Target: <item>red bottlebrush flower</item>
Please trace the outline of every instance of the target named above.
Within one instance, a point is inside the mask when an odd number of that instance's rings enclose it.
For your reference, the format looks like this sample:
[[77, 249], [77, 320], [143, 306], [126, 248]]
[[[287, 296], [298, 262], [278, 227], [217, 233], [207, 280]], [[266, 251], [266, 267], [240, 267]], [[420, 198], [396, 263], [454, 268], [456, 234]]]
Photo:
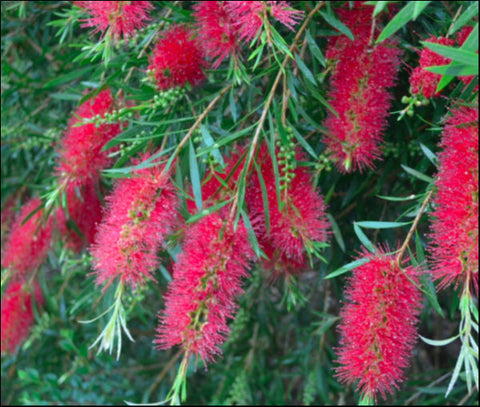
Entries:
[[[15, 281], [10, 282], [4, 293], [1, 303], [1, 353], [14, 353], [18, 346], [24, 342], [29, 335], [30, 329], [34, 322], [34, 315], [32, 307], [32, 297], [29, 286], [28, 288], [25, 283]], [[42, 292], [38, 284], [34, 283], [33, 291], [35, 300], [37, 304], [43, 304], [44, 300]]]
[[339, 326], [341, 337], [339, 347], [336, 349], [340, 366], [336, 368], [336, 375], [343, 384], [358, 381], [357, 388], [363, 395], [375, 400], [379, 392], [385, 400], [386, 393], [393, 393], [393, 387], [398, 388], [398, 382], [403, 380], [403, 371], [408, 365], [410, 356], [416, 340], [416, 326], [420, 312], [421, 294], [411, 280], [418, 282], [417, 278], [418, 270], [412, 267], [400, 268], [395, 257], [379, 249], [376, 254], [369, 253], [365, 250], [362, 257], [368, 257], [369, 261], [355, 269], [346, 290], [347, 302], [341, 312], [342, 321]]
[[53, 221], [52, 217], [42, 222], [43, 209], [39, 210], [22, 225], [27, 216], [43, 203], [40, 198], [32, 198], [24, 204], [18, 216], [12, 226], [10, 234], [3, 250], [1, 263], [3, 267], [11, 270], [15, 277], [24, 277], [38, 268], [45, 259], [49, 250], [53, 227]]
[[78, 125], [81, 121], [91, 119], [97, 116], [104, 118], [106, 114], [111, 112], [114, 107], [114, 102], [110, 89], [106, 89], [98, 94], [96, 97], [83, 103], [75, 112], [69, 123], [68, 128], [62, 142], [59, 152], [60, 157], [58, 167], [56, 172], [62, 179], [66, 179], [68, 183], [77, 186], [83, 185], [90, 179], [95, 180], [99, 178], [100, 171], [107, 167], [111, 162], [106, 151], [101, 151], [104, 145], [110, 140], [121, 132], [121, 124], [102, 124], [97, 126], [93, 123]]
[[[258, 174], [254, 174], [252, 181], [247, 189], [245, 198], [252, 222], [256, 229], [259, 242], [270, 260], [263, 263], [265, 267], [272, 270], [274, 277], [280, 274], [286, 275], [300, 272], [306, 265], [306, 247], [311, 247], [313, 242], [325, 242], [327, 238], [329, 225], [326, 216], [326, 210], [322, 196], [317, 193], [312, 184], [310, 175], [306, 169], [297, 165], [289, 174], [293, 181], [284, 185], [284, 189], [280, 191], [282, 203], [281, 210], [278, 202], [274, 171], [271, 158], [267, 148], [263, 145], [260, 150], [257, 161], [265, 184], [269, 211], [269, 230], [267, 230], [266, 217], [261, 186]], [[279, 174], [286, 177], [287, 173], [285, 164], [279, 164]], [[302, 157], [297, 151], [296, 162], [301, 161]]]
[[235, 28], [240, 39], [244, 41], [250, 41], [255, 38], [267, 19], [268, 14], [280, 22], [293, 31], [295, 26], [304, 15], [303, 11], [295, 10], [289, 6], [288, 2], [284, 1], [229, 1], [224, 5], [234, 22]]
[[162, 172], [159, 166], [133, 171], [132, 178], [121, 179], [116, 185], [111, 195], [107, 197], [108, 210], [99, 226], [95, 244], [91, 250], [94, 260], [94, 267], [97, 278], [97, 284], [107, 283], [106, 287], [118, 276], [122, 282], [129, 283], [133, 290], [144, 284], [147, 279], [153, 279], [152, 274], [158, 266], [157, 251], [164, 241], [166, 235], [170, 233], [177, 220], [178, 200], [173, 187], [167, 175]]
[[58, 228], [63, 239], [66, 245], [75, 252], [79, 252], [83, 247], [94, 243], [98, 224], [100, 223], [102, 216], [102, 203], [98, 195], [97, 187], [98, 183], [89, 179], [85, 184], [78, 187], [73, 184], [68, 184], [65, 192], [67, 200], [68, 218], [73, 222], [81, 233], [80, 236], [74, 226], [71, 229], [67, 224], [67, 216], [61, 207], [56, 213]]
[[324, 140], [328, 151], [340, 172], [362, 171], [366, 168], [374, 168], [373, 160], [380, 159], [383, 134], [387, 124], [387, 115], [393, 98], [387, 89], [395, 84], [400, 60], [401, 51], [392, 41], [373, 46], [368, 45], [371, 34], [371, 18], [372, 8], [368, 6], [357, 6], [352, 10], [339, 10], [338, 14], [355, 35], [353, 42], [344, 35], [331, 38], [327, 47], [326, 56], [334, 61], [335, 65], [330, 82], [331, 89], [329, 93], [330, 102], [337, 113], [338, 117], [330, 112], [325, 123], [328, 133]]
[[198, 28], [198, 42], [205, 55], [212, 60], [212, 68], [217, 69], [223, 60], [227, 57], [231, 55], [235, 56], [238, 49], [238, 42], [231, 15], [227, 12], [224, 1], [200, 1], [192, 7], [195, 9], [194, 15]]
[[92, 18], [79, 20], [83, 22], [82, 27], [95, 27], [93, 33], [101, 32], [103, 36], [110, 36], [117, 43], [122, 35], [124, 40], [128, 42], [128, 38], [134, 35], [135, 30], [143, 27], [149, 19], [148, 13], [153, 7], [150, 1], [74, 1], [77, 6], [86, 10]]
[[183, 26], [173, 26], [163, 32], [155, 47], [153, 54], [150, 59], [149, 70], [153, 71], [158, 87], [163, 90], [172, 88], [178, 86], [184, 86], [187, 81], [193, 86], [197, 86], [206, 79], [202, 69], [206, 64], [196, 39], [192, 37], [192, 32], [187, 28]]
[[433, 278], [440, 281], [439, 288], [443, 288], [452, 284], [469, 284], [478, 292], [478, 235], [479, 223], [478, 219], [479, 173], [479, 155], [478, 107], [460, 107], [452, 109], [451, 114], [447, 119], [441, 137], [438, 172], [435, 178], [435, 183], [437, 190], [433, 200], [435, 206], [433, 215], [430, 251]]
[[237, 307], [234, 298], [242, 293], [242, 279], [248, 275], [247, 269], [249, 261], [254, 257], [248, 238], [247, 230], [241, 221], [235, 232], [232, 222], [225, 220], [220, 213], [216, 212], [202, 218], [187, 230], [183, 250], [174, 266], [174, 275], [165, 298], [166, 304], [165, 311], [160, 315], [157, 340], [158, 348], [165, 349], [175, 345], [180, 345], [188, 355], [199, 356], [205, 363], [214, 361], [215, 356], [221, 353], [220, 347], [229, 331], [226, 319], [233, 318]]
[[[424, 47], [420, 53], [420, 57], [419, 66], [414, 69], [410, 77], [410, 82], [411, 92], [413, 95], [422, 94], [425, 98], [438, 97], [441, 93], [436, 91], [437, 87], [442, 75], [425, 70], [424, 68], [434, 66], [450, 64], [451, 59], [444, 57], [425, 47]], [[441, 37], [437, 38], [432, 36], [425, 41], [449, 46], [454, 45], [454, 40]]]

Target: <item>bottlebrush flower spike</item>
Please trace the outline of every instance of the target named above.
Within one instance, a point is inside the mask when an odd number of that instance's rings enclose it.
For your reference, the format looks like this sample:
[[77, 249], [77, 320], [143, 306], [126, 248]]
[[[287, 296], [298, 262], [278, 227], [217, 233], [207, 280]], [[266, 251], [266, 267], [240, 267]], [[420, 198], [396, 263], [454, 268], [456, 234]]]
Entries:
[[240, 222], [235, 232], [232, 222], [224, 219], [223, 214], [215, 212], [202, 218], [187, 230], [183, 249], [174, 267], [173, 281], [169, 284], [169, 288], [165, 298], [166, 306], [159, 319], [158, 335], [155, 341], [159, 349], [166, 349], [179, 344], [188, 356], [200, 357], [205, 363], [214, 361], [215, 356], [221, 353], [220, 347], [229, 331], [226, 319], [233, 318], [237, 307], [234, 299], [243, 292], [241, 287], [243, 278], [248, 276], [247, 268], [254, 255], [249, 242], [246, 227]]
[[275, 19], [279, 21], [288, 28], [293, 31], [296, 24], [303, 18], [304, 12], [300, 10], [295, 10], [285, 1], [227, 1], [225, 7], [234, 22], [234, 26], [240, 39], [249, 42], [255, 38], [265, 22], [268, 21], [268, 13]]
[[114, 42], [118, 42], [122, 36], [126, 42], [129, 37], [133, 36], [136, 30], [145, 26], [146, 22], [150, 20], [148, 14], [151, 9], [153, 9], [153, 5], [148, 1], [77, 1], [73, 3], [86, 11], [90, 14], [91, 18], [79, 20], [83, 22], [82, 27], [94, 27], [93, 33], [101, 32], [103, 36], [110, 36]]
[[198, 85], [206, 79], [202, 69], [206, 64], [199, 47], [198, 43], [189, 28], [182, 26], [173, 26], [163, 32], [154, 49], [153, 54], [150, 58], [149, 70], [153, 71], [158, 87], [164, 90], [179, 86], [184, 86], [187, 82], [194, 86]]
[[22, 225], [27, 216], [37, 208], [43, 204], [39, 197], [31, 199], [24, 204], [18, 216], [12, 225], [11, 230], [2, 252], [1, 266], [8, 269], [12, 272], [15, 277], [25, 277], [39, 267], [45, 259], [50, 248], [51, 239], [53, 227], [53, 219], [42, 220], [43, 213], [43, 209], [39, 210]]
[[[118, 277], [122, 283], [127, 283], [134, 289], [144, 284], [147, 279], [153, 279], [152, 274], [158, 266], [157, 251], [164, 242], [166, 235], [170, 233], [178, 218], [178, 209], [179, 203], [173, 186], [169, 179], [168, 174], [163, 174], [161, 166], [156, 166], [133, 171], [131, 178], [126, 178], [118, 181], [111, 195], [107, 197], [108, 209], [99, 227], [95, 245], [91, 249], [94, 260], [94, 268], [97, 278], [97, 284], [110, 283]], [[149, 156], [144, 156], [137, 163], [144, 161]]]
[[111, 113], [115, 105], [110, 89], [106, 89], [99, 93], [96, 97], [85, 102], [77, 109], [69, 122], [68, 127], [58, 152], [60, 156], [58, 166], [56, 171], [62, 180], [66, 180], [70, 184], [77, 186], [86, 184], [89, 179], [98, 180], [101, 170], [109, 166], [112, 160], [108, 157], [108, 152], [102, 150], [103, 146], [110, 140], [121, 132], [121, 125], [117, 123], [113, 124], [101, 124], [97, 126], [95, 123], [78, 124], [85, 120], [92, 119], [97, 116], [104, 118], [107, 113]]
[[368, 262], [354, 269], [353, 274], [345, 291], [347, 302], [341, 312], [342, 321], [339, 326], [341, 337], [339, 346], [336, 350], [340, 367], [336, 367], [336, 375], [341, 383], [357, 382], [357, 388], [363, 396], [376, 401], [379, 392], [385, 400], [386, 393], [393, 393], [394, 387], [398, 388], [398, 383], [403, 380], [403, 370], [409, 365], [409, 359], [417, 337], [416, 326], [420, 312], [421, 294], [412, 281], [418, 282], [417, 278], [418, 270], [410, 266], [402, 270], [395, 257], [386, 253], [386, 250], [379, 249], [375, 255], [364, 250], [362, 258], [368, 258]]
[[[274, 171], [271, 158], [267, 148], [264, 144], [260, 150], [257, 161], [265, 184], [268, 201], [270, 228], [267, 230], [266, 217], [261, 186], [258, 174], [254, 173], [251, 184], [247, 189], [245, 198], [253, 224], [256, 228], [258, 240], [270, 260], [263, 263], [265, 267], [271, 270], [275, 276], [279, 274], [287, 275], [299, 273], [306, 265], [306, 249], [312, 249], [314, 242], [326, 242], [327, 238], [329, 225], [326, 216], [326, 209], [322, 196], [317, 193], [312, 184], [310, 175], [306, 169], [297, 165], [293, 170], [287, 171], [286, 163], [279, 165], [279, 174], [285, 176], [289, 171], [292, 181], [284, 185], [284, 189], [280, 191], [283, 207], [279, 209]], [[302, 157], [299, 152], [292, 152], [296, 162], [301, 161]]]
[[[3, 295], [1, 303], [1, 354], [7, 353], [11, 354], [15, 352], [18, 346], [22, 344], [29, 335], [30, 329], [34, 322], [34, 315], [32, 307], [32, 296], [30, 291], [30, 287], [26, 287], [26, 283], [17, 281], [10, 282]], [[43, 294], [38, 284], [34, 282], [33, 290], [35, 302], [40, 305], [44, 303]]]
[[452, 284], [469, 284], [478, 292], [478, 235], [479, 223], [478, 219], [479, 173], [479, 155], [478, 106], [470, 107], [457, 106], [451, 110], [451, 114], [447, 119], [441, 137], [440, 146], [442, 150], [438, 155], [439, 164], [438, 173], [435, 178], [436, 193], [433, 200], [434, 204], [430, 250], [431, 255], [432, 273], [434, 279], [440, 281], [439, 288], [443, 288]]
[[238, 42], [236, 32], [233, 25], [234, 21], [233, 17], [226, 11], [226, 1], [200, 1], [193, 6], [195, 11], [193, 15], [196, 21], [198, 33], [198, 42], [205, 55], [211, 59], [213, 69], [217, 69], [223, 60], [230, 55], [234, 56], [238, 50]]
[[329, 101], [339, 117], [329, 112], [325, 123], [328, 133], [324, 140], [328, 151], [339, 170], [344, 173], [374, 167], [374, 160], [379, 159], [381, 155], [381, 145], [384, 131], [387, 126], [387, 115], [391, 104], [392, 96], [387, 89], [395, 84], [400, 63], [401, 50], [391, 41], [386, 41], [378, 45], [370, 46], [372, 6], [356, 6], [351, 10], [337, 10], [342, 20], [351, 30], [355, 37], [353, 42], [344, 35], [330, 38], [325, 56], [335, 64], [330, 83]]
[[[442, 75], [425, 70], [424, 68], [433, 66], [446, 65], [450, 63], [451, 59], [444, 57], [425, 47], [420, 51], [420, 57], [419, 66], [414, 69], [410, 77], [410, 82], [411, 92], [413, 95], [422, 94], [425, 98], [438, 97], [440, 96], [440, 92], [436, 92], [437, 87]], [[448, 46], [454, 45], [454, 40], [442, 37], [431, 36], [426, 42], [435, 43]]]

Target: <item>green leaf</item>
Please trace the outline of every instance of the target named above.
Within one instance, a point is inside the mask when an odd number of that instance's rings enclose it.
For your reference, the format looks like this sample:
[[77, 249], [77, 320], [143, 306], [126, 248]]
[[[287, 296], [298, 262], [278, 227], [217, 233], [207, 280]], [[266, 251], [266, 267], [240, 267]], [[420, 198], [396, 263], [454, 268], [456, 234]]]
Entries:
[[457, 335], [453, 337], [442, 340], [434, 340], [426, 338], [420, 335], [419, 336], [422, 341], [432, 346], [444, 346], [450, 343], [451, 343], [457, 339], [458, 339], [459, 335]]
[[223, 167], [224, 166], [224, 162], [223, 157], [218, 148], [208, 129], [208, 127], [203, 124], [201, 124], [200, 129], [203, 141], [203, 145], [204, 144], [206, 148], [211, 148], [210, 152], [211, 152], [216, 161]]
[[375, 7], [373, 13], [373, 17], [375, 17], [383, 11], [386, 7], [388, 3], [391, 3], [388, 1], [376, 1], [374, 2], [366, 2], [366, 4], [375, 3]]
[[375, 253], [375, 248], [371, 241], [368, 238], [364, 233], [359, 226], [357, 222], [354, 222], [354, 231], [357, 236], [361, 242], [370, 252]]
[[256, 255], [258, 259], [259, 258], [261, 257], [260, 247], [250, 220], [247, 214], [243, 209], [241, 213], [242, 218], [247, 229], [249, 240]]
[[421, 143], [419, 143], [420, 147], [427, 158], [436, 166], [437, 166], [438, 161], [436, 156], [428, 147]]
[[460, 16], [455, 22], [453, 26], [450, 29], [449, 33], [448, 33], [450, 36], [469, 22], [476, 16], [479, 14], [479, 3], [476, 1], [468, 7]]
[[320, 13], [325, 20], [326, 22], [346, 36], [351, 40], [353, 41], [354, 37], [350, 29], [339, 20], [332, 14], [331, 14], [321, 11]]
[[295, 137], [303, 148], [316, 160], [314, 161], [318, 161], [318, 157], [313, 149], [308, 143], [300, 134], [296, 129], [295, 127], [291, 126], [293, 133]]
[[60, 85], [72, 82], [74, 80], [79, 78], [83, 76], [92, 70], [95, 66], [90, 64], [89, 66], [70, 72], [67, 74], [53, 79], [45, 83], [42, 87], [42, 89], [46, 89]]
[[401, 164], [401, 167], [409, 174], [425, 182], [429, 183], [433, 183], [433, 178], [430, 177], [420, 172], [405, 165]]
[[411, 224], [411, 222], [393, 222], [373, 221], [360, 221], [362, 222], [358, 222], [354, 223], [356, 224], [360, 227], [365, 228], [380, 229], [384, 229], [395, 228], [405, 226]]
[[407, 3], [407, 5], [400, 10], [387, 25], [380, 34], [375, 43], [379, 43], [383, 41], [388, 38], [405, 25], [411, 20], [416, 18], [431, 1], [420, 1], [416, 2], [412, 1]]
[[188, 219], [187, 218], [186, 223], [191, 224], [189, 223], [194, 223], [200, 219], [220, 209], [228, 204], [232, 201], [232, 199], [228, 199], [228, 200], [215, 205], [210, 206], [206, 209], [200, 211], [196, 214], [192, 216]]
[[335, 238], [342, 252], [345, 252], [345, 245], [341, 231], [337, 223], [332, 215], [328, 213], [327, 217], [329, 221]]
[[[422, 291], [426, 296], [430, 304], [437, 312], [440, 316], [444, 317], [443, 311], [438, 301], [435, 287], [430, 278], [429, 278], [425, 273], [421, 275], [420, 279], [422, 286]], [[418, 256], [418, 249], [417, 251], [417, 258]], [[422, 261], [418, 260], [422, 263]]]
[[345, 273], [370, 261], [370, 259], [368, 258], [361, 258], [345, 265], [337, 269], [331, 273], [324, 277], [324, 279], [328, 279], [336, 277]]
[[322, 52], [311, 35], [310, 30], [306, 30], [306, 37], [309, 48], [311, 53], [318, 61], [323, 67], [326, 67], [326, 61], [324, 56]]
[[200, 177], [198, 165], [193, 144], [190, 138], [189, 141], [189, 164], [190, 174], [194, 196], [195, 202], [198, 210], [201, 211], [202, 209], [202, 194]]
[[403, 201], [407, 201], [415, 199], [419, 196], [413, 194], [406, 197], [393, 197], [378, 195], [376, 196], [378, 197], [385, 200], [390, 201], [399, 202]]
[[[469, 66], [456, 63], [452, 63], [448, 65], [434, 66], [424, 68], [425, 70], [442, 75], [447, 76], [451, 76], [450, 81], [456, 76], [461, 76], [478, 75], [478, 67]], [[441, 90], [447, 85], [442, 85]], [[439, 87], [441, 84], [439, 82]], [[437, 89], [438, 92], [438, 86]]]
[[297, 64], [297, 65], [302, 72], [305, 77], [313, 84], [316, 85], [316, 81], [314, 76], [312, 73], [305, 64], [297, 53], [295, 53], [295, 60]]
[[420, 42], [427, 48], [433, 51], [438, 54], [451, 59], [452, 61], [460, 63], [465, 65], [470, 66], [476, 67], [478, 73], [478, 55], [474, 52], [458, 48], [430, 42], [426, 41]]

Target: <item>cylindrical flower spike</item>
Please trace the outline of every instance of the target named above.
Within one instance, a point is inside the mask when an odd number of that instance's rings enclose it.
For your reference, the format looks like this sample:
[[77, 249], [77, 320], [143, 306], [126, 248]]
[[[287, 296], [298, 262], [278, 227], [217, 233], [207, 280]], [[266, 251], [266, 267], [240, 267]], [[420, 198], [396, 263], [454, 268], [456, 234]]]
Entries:
[[[34, 315], [32, 307], [32, 296], [30, 290], [33, 287], [27, 287], [25, 281], [11, 281], [3, 294], [1, 305], [1, 353], [14, 353], [18, 346], [22, 344], [28, 337], [30, 329], [34, 322]], [[38, 284], [34, 282], [33, 289], [33, 294], [35, 301], [38, 305], [43, 304], [44, 298], [41, 290]]]
[[[158, 266], [157, 252], [164, 242], [166, 235], [170, 233], [178, 218], [178, 199], [167, 174], [162, 173], [162, 167], [155, 166], [133, 171], [132, 177], [119, 180], [116, 185], [111, 195], [107, 197], [108, 210], [99, 226], [95, 244], [91, 249], [94, 260], [94, 267], [97, 278], [97, 284], [110, 283], [118, 277], [122, 283], [128, 283], [133, 290], [144, 284], [147, 279], [153, 279], [152, 274]], [[138, 161], [142, 161], [149, 157], [145, 156]]]
[[206, 64], [199, 47], [197, 39], [193, 38], [193, 34], [188, 27], [180, 26], [173, 26], [163, 32], [154, 49], [153, 54], [150, 58], [150, 64], [148, 69], [153, 72], [158, 88], [164, 90], [173, 88], [177, 86], [183, 87], [187, 82], [193, 86], [197, 86], [206, 79], [202, 69]]
[[10, 269], [14, 278], [23, 278], [38, 268], [45, 259], [50, 248], [53, 226], [53, 220], [51, 217], [47, 219], [42, 219], [43, 215], [43, 209], [39, 210], [24, 223], [25, 219], [36, 209], [43, 204], [39, 197], [31, 199], [24, 204], [20, 212], [12, 226], [11, 230], [2, 252], [2, 257], [1, 261], [2, 267]]
[[338, 10], [338, 14], [354, 35], [353, 41], [343, 35], [330, 38], [326, 54], [327, 59], [334, 62], [334, 68], [330, 83], [329, 99], [338, 116], [329, 111], [325, 124], [328, 133], [324, 140], [331, 157], [341, 172], [362, 171], [367, 168], [373, 168], [375, 160], [380, 158], [383, 134], [387, 124], [387, 115], [390, 107], [392, 96], [387, 89], [395, 84], [400, 63], [401, 50], [390, 40], [377, 45], [370, 45], [370, 39], [372, 34], [371, 17], [373, 9], [371, 6], [356, 5], [352, 10]]
[[202, 218], [188, 229], [182, 251], [174, 267], [174, 275], [165, 298], [166, 304], [165, 311], [160, 314], [160, 321], [156, 342], [159, 349], [166, 349], [179, 344], [184, 350], [187, 358], [191, 355], [201, 358], [205, 364], [214, 361], [216, 355], [221, 353], [220, 345], [224, 342], [229, 330], [227, 320], [234, 317], [237, 306], [235, 300], [242, 292], [242, 279], [248, 276], [249, 263], [254, 257], [245, 226], [240, 221], [235, 231], [233, 223], [220, 214], [216, 212]]
[[127, 42], [129, 37], [132, 37], [137, 29], [142, 28], [149, 19], [148, 13], [154, 6], [148, 1], [75, 1], [75, 5], [86, 10], [92, 17], [79, 21], [83, 21], [82, 27], [95, 27], [93, 33], [101, 32], [102, 36], [110, 36], [114, 42], [118, 42], [122, 36]]
[[370, 253], [365, 249], [362, 256], [367, 262], [353, 270], [353, 275], [345, 292], [347, 301], [341, 312], [342, 321], [339, 326], [341, 337], [339, 346], [336, 350], [340, 367], [336, 367], [336, 376], [343, 383], [357, 383], [357, 388], [364, 398], [376, 401], [378, 393], [385, 399], [387, 393], [393, 393], [394, 387], [398, 388], [398, 382], [403, 381], [403, 370], [407, 367], [417, 336], [416, 326], [421, 306], [421, 293], [414, 284], [418, 284], [418, 270], [410, 266], [403, 269], [399, 266], [396, 256], [387, 254], [385, 250], [379, 248], [375, 254]]
[[435, 178], [435, 184], [437, 191], [434, 197], [434, 205], [430, 251], [433, 279], [440, 281], [439, 287], [443, 288], [450, 285], [470, 284], [478, 294], [478, 236], [479, 222], [478, 218], [479, 174], [479, 150], [478, 107], [464, 107], [460, 105], [452, 109], [442, 132], [440, 145], [442, 149], [438, 156], [439, 163], [438, 172]]

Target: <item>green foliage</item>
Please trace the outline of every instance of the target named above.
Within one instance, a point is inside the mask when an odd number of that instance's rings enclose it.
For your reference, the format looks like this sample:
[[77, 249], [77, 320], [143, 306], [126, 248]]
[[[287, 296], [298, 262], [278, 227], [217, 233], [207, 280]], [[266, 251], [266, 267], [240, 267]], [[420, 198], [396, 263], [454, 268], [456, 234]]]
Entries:
[[[125, 129], [102, 148], [115, 160], [112, 167], [102, 171], [103, 188], [110, 191], [115, 179], [128, 177], [132, 170], [157, 165], [157, 159], [174, 170], [186, 225], [234, 202], [236, 220], [243, 219], [257, 257], [264, 257], [245, 204], [246, 170], [235, 186], [235, 197], [207, 208], [203, 207], [201, 183], [210, 170], [223, 171], [226, 158], [241, 145], [249, 146], [242, 158], [259, 175], [266, 225], [270, 232], [271, 220], [266, 181], [261, 177], [257, 147], [265, 142], [273, 158], [276, 145], [288, 150], [280, 159], [294, 161], [292, 145], [302, 150], [314, 182], [325, 197], [331, 230], [329, 247], [308, 247], [311, 262], [307, 270], [294, 278], [274, 280], [259, 264], [253, 266], [221, 357], [206, 370], [201, 362], [183, 365], [177, 349], [158, 351], [153, 344], [173, 263], [181, 249], [184, 229], [169, 238], [156, 278], [140, 292], [130, 293], [121, 285], [104, 291], [93, 282], [90, 252], [75, 254], [57, 242], [36, 274], [47, 302], [36, 313], [36, 322], [28, 339], [14, 355], [2, 356], [2, 404], [96, 404], [145, 403], [168, 399], [195, 404], [370, 404], [371, 400], [358, 400], [354, 387], [341, 385], [333, 375], [338, 343], [336, 328], [344, 297], [346, 277], [369, 258], [357, 258], [362, 246], [373, 252], [378, 245], [389, 241], [391, 251], [398, 250], [416, 219], [414, 243], [409, 245], [410, 261], [426, 270], [421, 282], [426, 299], [419, 332], [422, 336], [400, 388], [385, 403], [435, 405], [466, 404], [478, 402], [478, 310], [472, 293], [460, 300], [459, 293], [449, 289], [437, 294], [428, 272], [428, 219], [420, 210], [435, 177], [441, 121], [454, 97], [469, 101], [478, 100], [478, 77], [467, 88], [457, 80], [457, 75], [478, 75], [478, 3], [473, 1], [423, 2], [366, 2], [375, 6], [373, 15], [384, 27], [376, 42], [395, 37], [404, 53], [398, 85], [392, 90], [394, 97], [382, 160], [376, 161], [376, 169], [344, 175], [337, 170], [325, 153], [323, 121], [332, 110], [328, 97], [331, 63], [324, 57], [329, 36], [343, 34], [353, 39], [353, 34], [335, 13], [335, 7], [353, 2], [291, 2], [291, 6], [306, 13], [293, 32], [278, 24], [243, 48], [243, 58], [223, 63], [218, 70], [206, 70], [207, 81], [201, 86], [158, 91], [147, 70], [148, 58], [159, 32], [172, 23], [193, 24], [191, 2], [155, 2], [151, 23], [139, 31], [135, 40], [114, 44], [80, 27], [81, 11], [67, 2], [1, 2], [2, 61], [1, 134], [2, 161], [1, 168], [2, 237], [4, 243], [3, 211], [11, 198], [17, 211], [30, 196], [41, 195], [46, 208], [65, 206], [55, 173], [59, 144], [75, 107], [107, 87], [127, 101], [127, 105], [95, 123], [129, 121]], [[453, 60], [449, 65], [429, 69], [442, 75], [443, 97], [424, 104], [409, 98], [408, 67], [418, 67], [418, 49], [426, 47]], [[444, 35], [476, 23], [474, 30], [463, 47], [449, 47], [422, 41], [431, 34]], [[273, 160], [278, 206], [282, 207], [282, 186], [295, 181], [280, 172], [278, 160]], [[90, 347], [99, 338], [101, 348], [111, 351], [116, 343], [118, 353], [97, 355]], [[149, 159], [132, 166], [130, 159], [145, 151], [155, 151]], [[185, 208], [186, 197], [193, 199], [199, 212], [191, 216]], [[2, 268], [2, 292], [9, 273]], [[123, 332], [133, 340], [117, 343]], [[99, 315], [91, 324], [80, 323]]]

